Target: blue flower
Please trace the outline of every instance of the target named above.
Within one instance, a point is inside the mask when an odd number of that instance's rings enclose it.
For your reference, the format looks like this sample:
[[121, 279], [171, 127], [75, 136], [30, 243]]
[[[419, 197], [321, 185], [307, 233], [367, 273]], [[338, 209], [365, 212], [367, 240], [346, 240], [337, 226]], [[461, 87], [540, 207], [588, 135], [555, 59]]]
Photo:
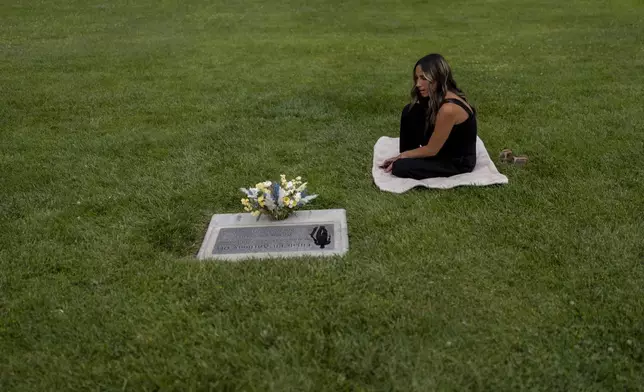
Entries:
[[273, 189], [272, 193], [273, 197], [273, 200], [277, 203], [279, 196], [279, 192], [280, 186], [278, 182], [274, 182], [273, 185]]

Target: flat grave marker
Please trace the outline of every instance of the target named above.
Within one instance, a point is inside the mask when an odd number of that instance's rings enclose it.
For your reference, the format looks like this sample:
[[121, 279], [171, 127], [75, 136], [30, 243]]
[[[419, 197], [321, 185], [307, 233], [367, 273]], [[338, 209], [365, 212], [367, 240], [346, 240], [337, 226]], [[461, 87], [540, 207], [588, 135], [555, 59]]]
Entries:
[[346, 211], [342, 209], [333, 210], [311, 210], [297, 211], [285, 220], [279, 221], [274, 221], [265, 216], [255, 217], [248, 213], [230, 214], [215, 214], [212, 218], [203, 242], [197, 256], [199, 260], [213, 259], [224, 260], [237, 260], [253, 258], [262, 259], [276, 257], [323, 256], [344, 255], [348, 250], [348, 232], [346, 220]]

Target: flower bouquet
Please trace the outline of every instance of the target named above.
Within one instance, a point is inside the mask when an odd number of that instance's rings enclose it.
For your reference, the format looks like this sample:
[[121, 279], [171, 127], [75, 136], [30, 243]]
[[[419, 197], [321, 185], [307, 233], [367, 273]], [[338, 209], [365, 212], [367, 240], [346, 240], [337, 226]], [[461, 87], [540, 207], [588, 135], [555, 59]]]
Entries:
[[264, 214], [269, 216], [276, 220], [281, 220], [285, 219], [294, 211], [317, 197], [317, 195], [308, 195], [306, 189], [307, 182], [302, 182], [300, 175], [293, 180], [287, 181], [285, 175], [281, 174], [279, 183], [270, 181], [260, 182], [250, 189], [240, 188], [240, 191], [246, 194], [247, 197], [240, 199], [245, 211], [250, 212], [254, 216]]

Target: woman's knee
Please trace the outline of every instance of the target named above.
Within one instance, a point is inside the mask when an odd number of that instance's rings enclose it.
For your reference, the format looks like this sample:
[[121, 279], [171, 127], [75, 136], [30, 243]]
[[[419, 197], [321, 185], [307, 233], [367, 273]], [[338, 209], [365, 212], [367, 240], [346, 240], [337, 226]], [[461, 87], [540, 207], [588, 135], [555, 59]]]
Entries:
[[410, 172], [409, 159], [398, 159], [393, 163], [392, 168], [392, 174], [397, 177], [406, 178], [410, 177]]

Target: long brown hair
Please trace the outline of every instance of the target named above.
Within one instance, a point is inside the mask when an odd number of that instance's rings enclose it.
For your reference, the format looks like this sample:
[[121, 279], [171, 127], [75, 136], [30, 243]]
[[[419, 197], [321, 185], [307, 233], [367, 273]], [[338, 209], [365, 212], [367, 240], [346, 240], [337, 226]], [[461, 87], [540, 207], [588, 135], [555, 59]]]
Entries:
[[467, 102], [466, 96], [458, 87], [453, 77], [451, 69], [444, 57], [439, 54], [429, 54], [418, 60], [413, 69], [413, 80], [414, 84], [411, 93], [411, 106], [418, 104], [421, 99], [416, 87], [416, 68], [419, 64], [424, 75], [431, 83], [436, 81], [436, 87], [433, 91], [430, 89], [428, 100], [428, 107], [426, 113], [426, 128], [434, 127], [437, 113], [448, 91], [452, 91], [465, 101]]

